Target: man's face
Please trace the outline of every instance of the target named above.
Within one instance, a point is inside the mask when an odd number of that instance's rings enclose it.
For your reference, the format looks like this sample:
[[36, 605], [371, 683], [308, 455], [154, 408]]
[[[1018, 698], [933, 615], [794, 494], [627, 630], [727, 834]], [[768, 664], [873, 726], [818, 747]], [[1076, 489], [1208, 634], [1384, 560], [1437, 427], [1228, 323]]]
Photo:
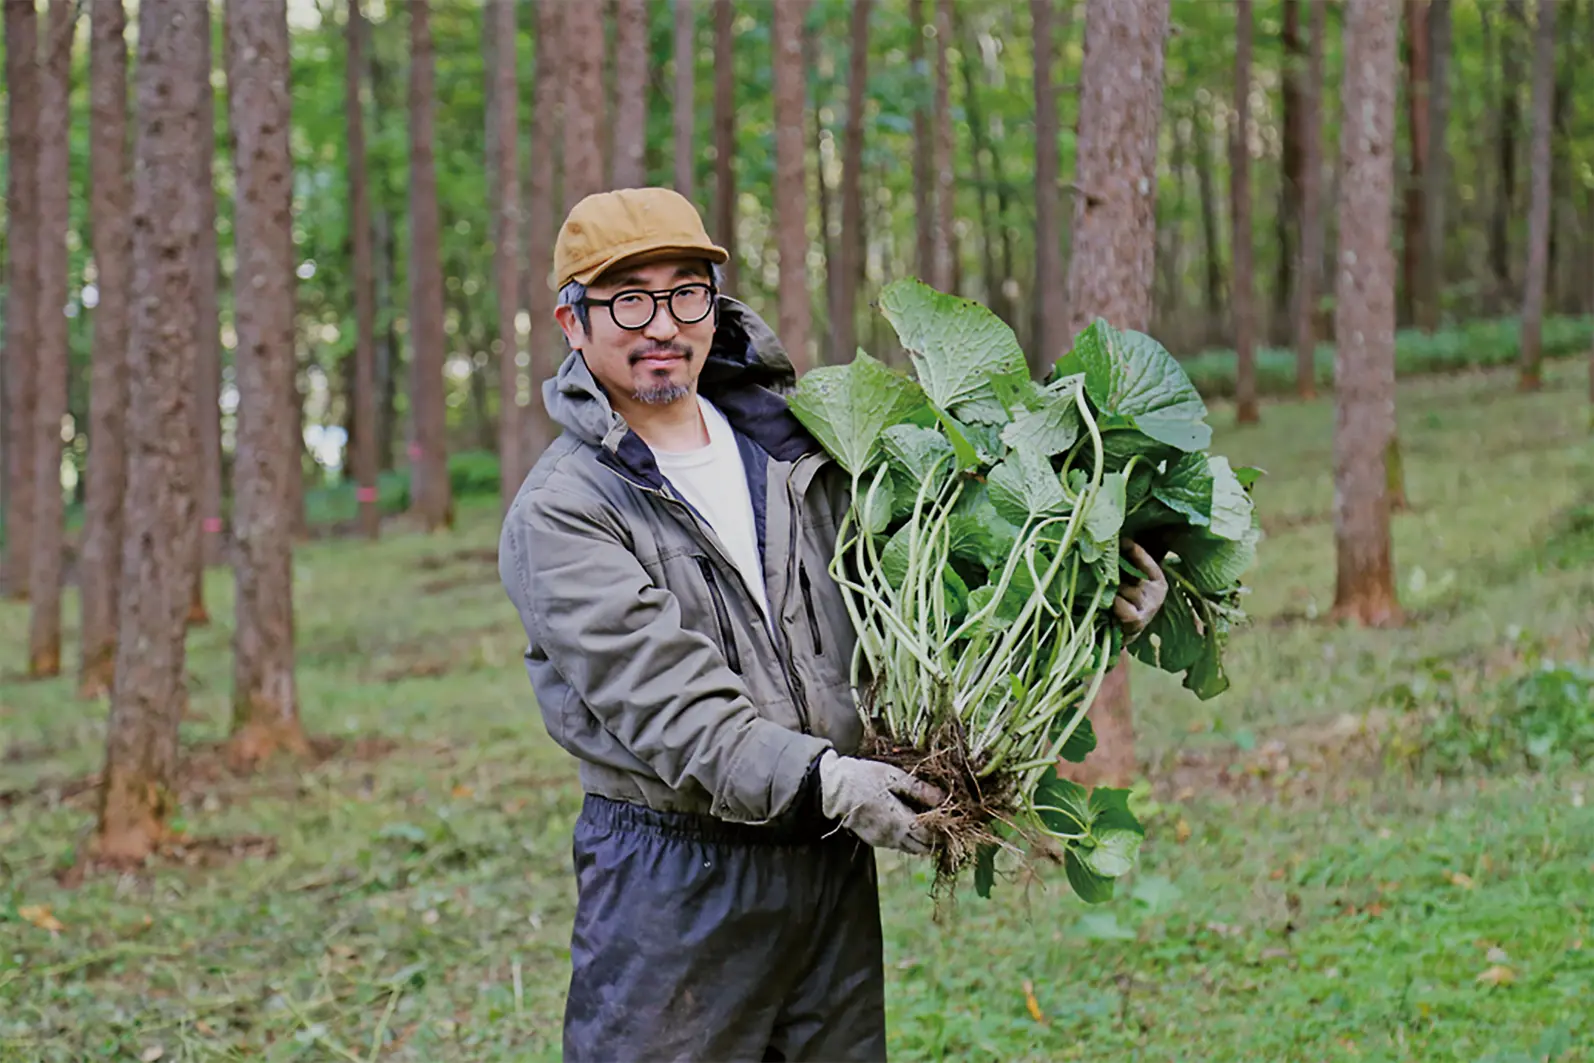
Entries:
[[[716, 315], [710, 311], [697, 321], [683, 324], [672, 310], [670, 292], [685, 289], [675, 296], [673, 305], [689, 320], [704, 309], [703, 296], [711, 300], [709, 267], [698, 260], [667, 260], [634, 267], [622, 267], [599, 278], [588, 290], [588, 299], [603, 303], [614, 300], [613, 306], [589, 305], [589, 325], [584, 329], [571, 306], [559, 306], [556, 315], [573, 349], [580, 350], [592, 374], [611, 396], [649, 404], [667, 404], [691, 396], [712, 341]], [[651, 311], [651, 319], [641, 328], [624, 328], [646, 318]], [[653, 306], [651, 294], [659, 297]]]

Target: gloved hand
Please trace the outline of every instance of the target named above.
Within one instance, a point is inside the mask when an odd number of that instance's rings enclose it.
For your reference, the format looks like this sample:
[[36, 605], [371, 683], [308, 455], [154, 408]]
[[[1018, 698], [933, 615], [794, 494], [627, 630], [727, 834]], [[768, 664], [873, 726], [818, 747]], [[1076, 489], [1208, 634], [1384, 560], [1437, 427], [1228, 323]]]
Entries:
[[1125, 539], [1123, 543], [1124, 551], [1137, 569], [1146, 574], [1147, 579], [1122, 582], [1113, 604], [1113, 613], [1122, 625], [1127, 639], [1134, 639], [1150, 624], [1164, 603], [1168, 590], [1166, 576], [1145, 550], [1131, 540]]
[[836, 819], [871, 846], [892, 848], [919, 855], [930, 852], [931, 832], [916, 821], [916, 814], [897, 795], [906, 796], [927, 807], [939, 805], [946, 795], [938, 788], [884, 762], [841, 756], [829, 749], [820, 757], [819, 770], [823, 812], [827, 817]]

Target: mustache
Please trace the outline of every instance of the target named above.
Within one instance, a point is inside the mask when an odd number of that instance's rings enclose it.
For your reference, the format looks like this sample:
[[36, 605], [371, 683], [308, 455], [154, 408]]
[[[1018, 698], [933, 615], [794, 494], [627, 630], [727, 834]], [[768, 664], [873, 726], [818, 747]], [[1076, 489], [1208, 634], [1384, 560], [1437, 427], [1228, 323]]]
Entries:
[[666, 343], [652, 343], [635, 348], [627, 354], [629, 364], [634, 365], [646, 358], [653, 357], [663, 354], [673, 354], [678, 355], [689, 362], [694, 355], [694, 351], [689, 345], [679, 342], [670, 342]]

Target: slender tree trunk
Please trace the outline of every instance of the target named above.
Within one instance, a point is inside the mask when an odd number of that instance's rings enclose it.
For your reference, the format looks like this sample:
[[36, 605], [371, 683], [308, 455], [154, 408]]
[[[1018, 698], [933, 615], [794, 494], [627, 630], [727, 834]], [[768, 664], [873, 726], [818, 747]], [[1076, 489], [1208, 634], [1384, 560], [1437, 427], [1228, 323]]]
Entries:
[[933, 127], [933, 168], [935, 191], [935, 241], [934, 254], [935, 270], [933, 286], [948, 292], [957, 290], [955, 232], [954, 134], [950, 110], [950, 76], [947, 52], [952, 34], [951, 17], [952, 0], [935, 0], [935, 69]]
[[[1080, 90], [1072, 249], [1067, 278], [1068, 341], [1098, 316], [1121, 328], [1144, 330], [1149, 326], [1154, 278], [1156, 157], [1163, 89], [1164, 45], [1169, 23], [1169, 0], [1088, 0]], [[1127, 654], [1122, 654], [1104, 683], [1092, 712], [1099, 747], [1086, 770], [1091, 777], [1125, 785], [1136, 772]]]
[[822, 113], [824, 107], [823, 88], [818, 75], [819, 66], [815, 53], [815, 29], [805, 21], [802, 36], [803, 70], [814, 73], [814, 99], [805, 101], [806, 112], [812, 116], [813, 154], [815, 161], [815, 188], [818, 204], [820, 247], [823, 258], [826, 319], [827, 328], [819, 330], [821, 334], [829, 333], [829, 344], [821, 339], [816, 342], [816, 358], [818, 362], [835, 361], [834, 347], [835, 337], [834, 326], [838, 296], [837, 291], [839, 278], [832, 226], [831, 186], [825, 175], [824, 156], [825, 128]]
[[1207, 110], [1198, 105], [1193, 121], [1196, 144], [1196, 166], [1205, 256], [1205, 293], [1208, 322], [1206, 340], [1210, 342], [1221, 333], [1223, 313], [1222, 280], [1223, 267], [1222, 248], [1218, 230], [1212, 139], [1213, 135]]
[[39, 299], [38, 282], [39, 199], [38, 170], [40, 149], [37, 17], [34, 0], [4, 0], [7, 151], [7, 278], [4, 326], [4, 450], [6, 489], [4, 577], [6, 593], [20, 601], [29, 596], [35, 482], [35, 423]]
[[[409, 6], [411, 29], [409, 210], [411, 219], [410, 334], [412, 338], [411, 385], [411, 509], [428, 532], [452, 525], [453, 507], [447, 469], [446, 441], [444, 300], [436, 171], [434, 159], [433, 55], [429, 16], [430, 0], [415, 0]], [[572, 5], [572, 12], [588, 5]]]
[[376, 273], [377, 305], [388, 310], [385, 327], [379, 333], [378, 367], [380, 413], [377, 422], [379, 470], [386, 472], [395, 469], [397, 417], [398, 367], [400, 344], [396, 332], [394, 307], [396, 303], [394, 296], [396, 259], [394, 227], [388, 210], [377, 210], [374, 222], [374, 246], [379, 256]]
[[[1011, 314], [1005, 303], [996, 252], [1001, 224], [992, 204], [994, 179], [989, 179], [985, 171], [985, 161], [988, 156], [994, 168], [998, 153], [990, 149], [988, 127], [981, 110], [976, 71], [977, 42], [970, 41], [960, 48], [959, 73], [963, 83], [965, 125], [970, 134], [971, 148], [969, 155], [980, 221], [981, 260], [985, 301], [996, 315], [1011, 326]], [[964, 30], [954, 8], [951, 20], [950, 39], [964, 41]]]
[[615, 11], [615, 87], [617, 104], [614, 125], [613, 166], [613, 185], [620, 188], [641, 186], [647, 182], [644, 161], [647, 128], [648, 32], [648, 13], [646, 0], [617, 0]]
[[1490, 260], [1495, 285], [1494, 300], [1497, 307], [1502, 306], [1511, 287], [1509, 221], [1514, 210], [1516, 187], [1516, 136], [1520, 121], [1519, 87], [1521, 74], [1514, 23], [1519, 25], [1523, 20], [1521, 0], [1506, 0], [1507, 17], [1500, 22], [1499, 45], [1501, 68], [1500, 100], [1496, 112], [1498, 117], [1497, 134], [1498, 183], [1490, 227]]
[[199, 160], [199, 88], [192, 67], [200, 46], [201, 23], [188, 0], [141, 0], [138, 6], [137, 119], [133, 167], [131, 315], [128, 355], [128, 490], [122, 551], [117, 650], [95, 848], [99, 857], [113, 864], [137, 866], [162, 843], [173, 810], [179, 722], [185, 698], [185, 636], [188, 584], [196, 538], [195, 419], [189, 403], [195, 363], [196, 310], [193, 272], [199, 219], [193, 177]]
[[1431, 0], [1427, 16], [1429, 76], [1427, 115], [1428, 155], [1423, 170], [1422, 195], [1423, 207], [1422, 264], [1419, 271], [1418, 326], [1430, 334], [1437, 330], [1440, 320], [1443, 283], [1446, 203], [1448, 183], [1449, 155], [1446, 143], [1449, 92], [1448, 81], [1448, 63], [1451, 44], [1451, 0]]
[[1541, 388], [1541, 334], [1545, 297], [1551, 200], [1551, 133], [1555, 67], [1555, 3], [1541, 2], [1537, 6], [1533, 87], [1533, 106], [1530, 174], [1529, 243], [1522, 305], [1520, 390], [1529, 391]]
[[[38, 352], [34, 416], [34, 530], [29, 581], [31, 596], [29, 675], [34, 678], [56, 676], [60, 670], [64, 499], [61, 480], [62, 422], [67, 412], [69, 363], [68, 322], [64, 313], [69, 279], [68, 255], [69, 197], [68, 137], [41, 134], [38, 158]], [[39, 128], [42, 133], [70, 128], [71, 49], [75, 15], [75, 0], [50, 0], [39, 70]]]
[[1259, 419], [1256, 377], [1254, 323], [1249, 138], [1249, 104], [1252, 39], [1252, 0], [1236, 0], [1237, 23], [1234, 98], [1234, 113], [1230, 128], [1232, 259], [1233, 266], [1231, 299], [1235, 347], [1237, 355], [1237, 421], [1242, 424], [1257, 423]]
[[932, 145], [927, 103], [933, 93], [932, 82], [925, 56], [925, 26], [922, 7], [927, 0], [908, 0], [910, 19], [910, 64], [913, 69], [913, 176], [917, 249], [916, 265], [920, 278], [933, 286], [939, 285], [937, 247], [935, 193], [932, 158]]
[[220, 277], [213, 168], [215, 153], [215, 106], [212, 82], [212, 38], [209, 4], [200, 4], [199, 8], [201, 51], [196, 56], [196, 76], [200, 86], [198, 136], [199, 152], [195, 178], [199, 216], [194, 279], [197, 315], [194, 409], [198, 444], [196, 456], [200, 530], [191, 574], [188, 622], [192, 625], [208, 624], [209, 616], [204, 601], [204, 577], [207, 565], [221, 560], [223, 539], [222, 460], [220, 411], [221, 353], [218, 288]]
[[606, 125], [604, 89], [604, 34], [603, 5], [590, 2], [561, 4], [561, 73], [564, 79], [563, 162], [565, 207], [567, 211], [586, 196], [603, 190], [606, 186], [601, 137]]
[[1383, 0], [1347, 0], [1345, 19], [1342, 152], [1342, 176], [1338, 202], [1339, 242], [1336, 323], [1335, 533], [1337, 558], [1336, 614], [1370, 627], [1396, 622], [1400, 614], [1394, 587], [1386, 461], [1394, 420], [1394, 264], [1390, 238], [1394, 177], [1393, 157], [1397, 72], [1397, 9]]
[[363, 54], [368, 28], [357, 0], [349, 0], [346, 28], [346, 114], [349, 160], [350, 217], [356, 326], [353, 384], [351, 403], [353, 428], [351, 454], [359, 510], [358, 525], [362, 535], [375, 541], [380, 532], [377, 485], [378, 456], [373, 255], [362, 94]]
[[240, 765], [252, 764], [280, 749], [301, 755], [309, 748], [299, 720], [295, 678], [291, 551], [295, 509], [291, 495], [292, 466], [299, 465], [303, 434], [297, 435], [292, 223], [292, 175], [290, 146], [289, 45], [286, 0], [229, 0], [230, 67], [228, 81], [235, 151], [235, 375], [239, 394], [234, 474], [236, 611], [231, 758]]
[[531, 109], [530, 154], [528, 171], [527, 230], [530, 284], [528, 303], [529, 402], [524, 411], [522, 468], [529, 469], [557, 434], [543, 402], [542, 386], [556, 374], [563, 348], [554, 321], [554, 294], [550, 287], [557, 210], [556, 187], [556, 153], [545, 148], [558, 142], [560, 97], [560, 14], [564, 6], [555, 0], [538, 0], [537, 7], [535, 98]]
[[735, 68], [734, 10], [731, 0], [715, 0], [714, 13], [715, 59], [714, 112], [716, 238], [729, 254], [724, 270], [726, 289], [733, 294], [737, 293], [736, 223], [737, 219], [735, 168]]
[[529, 466], [520, 452], [522, 433], [520, 422], [517, 310], [519, 254], [520, 206], [516, 42], [516, 3], [512, 0], [492, 0], [490, 11], [494, 28], [496, 59], [494, 72], [497, 127], [493, 138], [498, 141], [497, 218], [494, 253], [499, 337], [499, 410], [497, 427], [502, 505], [507, 511]]
[[1036, 148], [1035, 175], [1036, 259], [1033, 295], [1033, 336], [1029, 353], [1030, 371], [1038, 379], [1043, 378], [1054, 361], [1066, 326], [1067, 309], [1064, 301], [1060, 223], [1059, 156], [1059, 124], [1057, 90], [1052, 77], [1057, 50], [1056, 27], [1058, 12], [1056, 0], [1030, 0], [1034, 54], [1034, 73]]
[[674, 0], [674, 181], [676, 190], [688, 199], [695, 199], [694, 168], [699, 150], [694, 137], [696, 111], [695, 86], [696, 46], [696, 14], [693, 0]]
[[805, 3], [801, 0], [773, 0], [773, 18], [776, 164], [776, 228], [779, 262], [779, 334], [799, 374], [808, 367], [811, 318], [807, 271], [807, 202], [803, 137], [805, 84], [801, 48]]
[[1308, 69], [1300, 99], [1302, 139], [1301, 224], [1300, 257], [1296, 272], [1293, 337], [1296, 355], [1296, 391], [1303, 400], [1316, 396], [1317, 284], [1323, 256], [1324, 228], [1321, 187], [1323, 162], [1322, 101], [1324, 81], [1326, 18], [1326, 0], [1308, 0], [1310, 25]]
[[90, 389], [89, 459], [83, 543], [78, 568], [81, 610], [79, 692], [82, 697], [98, 697], [110, 691], [115, 660], [123, 536], [123, 506], [127, 475], [126, 423], [132, 192], [127, 139], [128, 85], [127, 78], [126, 19], [121, 0], [94, 0], [91, 16], [91, 157], [93, 248], [100, 297], [93, 316], [94, 334]]
[[1284, 54], [1281, 85], [1282, 129], [1280, 198], [1276, 229], [1279, 248], [1279, 274], [1272, 288], [1274, 299], [1267, 332], [1277, 342], [1283, 342], [1293, 322], [1291, 315], [1297, 278], [1302, 232], [1302, 190], [1305, 159], [1304, 146], [1303, 82], [1306, 74], [1306, 47], [1301, 35], [1301, 0], [1284, 0], [1281, 39]]
[[858, 293], [864, 284], [863, 252], [865, 237], [862, 184], [865, 92], [867, 87], [869, 27], [873, 0], [855, 0], [851, 10], [847, 119], [844, 133], [841, 196], [841, 227], [834, 318], [831, 323], [837, 362], [851, 360], [856, 349], [856, 310]]
[[1408, 170], [1403, 186], [1404, 198], [1401, 264], [1402, 279], [1398, 289], [1400, 305], [1397, 321], [1407, 323], [1417, 321], [1417, 298], [1424, 285], [1420, 276], [1424, 205], [1422, 195], [1428, 150], [1428, 97], [1427, 0], [1404, 0], [1407, 122], [1409, 137]]

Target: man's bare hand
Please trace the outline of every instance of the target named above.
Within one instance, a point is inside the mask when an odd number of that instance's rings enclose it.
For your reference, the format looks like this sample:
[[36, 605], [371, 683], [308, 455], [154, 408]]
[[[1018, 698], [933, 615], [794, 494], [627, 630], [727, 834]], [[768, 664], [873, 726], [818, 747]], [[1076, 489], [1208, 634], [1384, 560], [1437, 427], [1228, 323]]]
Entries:
[[1145, 579], [1122, 582], [1113, 604], [1113, 614], [1120, 622], [1128, 639], [1132, 639], [1139, 635], [1153, 620], [1165, 601], [1168, 590], [1168, 582], [1162, 570], [1143, 548], [1131, 540], [1125, 539], [1123, 543], [1124, 552], [1135, 567], [1146, 575]]

